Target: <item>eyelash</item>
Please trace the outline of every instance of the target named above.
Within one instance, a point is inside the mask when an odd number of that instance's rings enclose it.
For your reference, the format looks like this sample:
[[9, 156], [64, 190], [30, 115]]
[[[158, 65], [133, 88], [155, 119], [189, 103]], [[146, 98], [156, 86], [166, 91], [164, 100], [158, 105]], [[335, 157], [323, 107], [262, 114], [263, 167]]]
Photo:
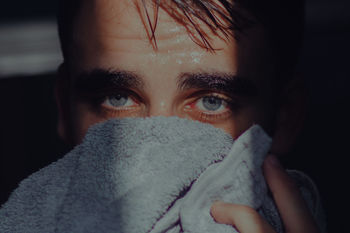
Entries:
[[[190, 97], [194, 97], [195, 98], [191, 103], [186, 105], [191, 105], [197, 103], [201, 99], [207, 97], [214, 97], [225, 102], [229, 110], [219, 114], [215, 113], [206, 113], [195, 108], [190, 110], [192, 111], [200, 121], [208, 122], [221, 119], [225, 119], [230, 116], [233, 112], [237, 110], [239, 106], [238, 106], [236, 101], [231, 98], [225, 97], [215, 93], [208, 93], [208, 91], [202, 91], [191, 95]], [[108, 116], [112, 115], [115, 116], [119, 116], [124, 113], [133, 113], [138, 110], [133, 107], [125, 107], [121, 109], [109, 108], [101, 106], [104, 101], [109, 97], [114, 96], [111, 94], [106, 94], [108, 95], [101, 96], [97, 102], [97, 107], [98, 111], [104, 115]], [[118, 94], [125, 94], [135, 102], [140, 102], [140, 98], [137, 94], [130, 91], [119, 91]], [[113, 93], [114, 95], [117, 93]]]
[[201, 99], [207, 97], [214, 97], [225, 102], [230, 110], [222, 113], [216, 114], [218, 113], [207, 113], [199, 110], [195, 108], [191, 111], [194, 111], [197, 116], [198, 114], [198, 116], [201, 121], [208, 122], [215, 120], [222, 119], [224, 119], [228, 117], [232, 114], [233, 111], [237, 110], [238, 106], [237, 107], [236, 101], [230, 98], [224, 97], [220, 95], [212, 93], [204, 93], [194, 100], [191, 105], [196, 103]]
[[96, 103], [98, 111], [104, 115], [108, 116], [110, 115], [117, 116], [123, 113], [128, 113], [137, 111], [136, 110], [134, 107], [124, 107], [123, 109], [119, 109], [103, 107], [102, 104], [106, 99], [113, 96], [113, 95], [120, 94], [126, 95], [134, 101], [136, 102], [140, 102], [141, 98], [135, 93], [131, 91], [121, 90], [122, 91], [117, 91], [111, 94], [106, 94], [100, 97]]

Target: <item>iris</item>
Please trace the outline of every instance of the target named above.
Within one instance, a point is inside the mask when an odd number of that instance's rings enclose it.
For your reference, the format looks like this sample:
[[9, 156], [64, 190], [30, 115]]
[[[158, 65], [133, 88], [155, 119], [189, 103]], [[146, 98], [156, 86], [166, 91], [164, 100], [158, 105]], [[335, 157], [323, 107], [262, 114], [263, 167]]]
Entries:
[[108, 99], [110, 104], [115, 107], [119, 107], [123, 106], [127, 103], [128, 99], [128, 95], [122, 94], [117, 94], [117, 95], [109, 97]]
[[215, 111], [219, 109], [221, 107], [223, 100], [216, 97], [210, 96], [206, 97], [204, 97], [203, 100], [203, 105], [207, 110], [211, 111]]

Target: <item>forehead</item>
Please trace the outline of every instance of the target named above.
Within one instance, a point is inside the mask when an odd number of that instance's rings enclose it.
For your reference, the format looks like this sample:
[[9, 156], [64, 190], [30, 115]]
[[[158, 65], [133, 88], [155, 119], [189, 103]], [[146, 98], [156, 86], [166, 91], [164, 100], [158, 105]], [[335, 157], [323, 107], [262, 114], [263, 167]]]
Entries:
[[[140, 20], [139, 14], [136, 8], [135, 1], [115, 0], [89, 0], [82, 3], [78, 17], [76, 29], [80, 32], [85, 32], [94, 30], [96, 35], [111, 37], [119, 37], [133, 39], [145, 39], [146, 34], [144, 30], [144, 26]], [[84, 26], [88, 24], [88, 28]]]
[[[155, 36], [157, 43], [157, 50], [150, 42], [150, 27], [148, 19], [142, 4], [138, 5], [141, 1], [119, 0], [86, 0], [81, 7], [74, 26], [73, 44], [74, 48], [73, 54], [77, 70], [97, 68], [113, 68], [117, 65], [132, 69], [137, 68], [141, 70], [147, 70], [149, 63], [161, 65], [164, 67], [163, 72], [169, 71], [176, 66], [165, 66], [168, 60], [174, 64], [181, 65], [181, 69], [189, 71], [206, 68], [216, 67], [223, 72], [242, 72], [241, 76], [258, 76], [262, 77], [267, 73], [271, 74], [271, 63], [266, 62], [269, 52], [263, 30], [258, 27], [248, 31], [242, 36], [239, 43], [232, 38], [227, 42], [211, 33], [208, 27], [202, 22], [197, 22], [199, 27], [203, 29], [211, 39], [211, 45], [218, 50], [212, 53], [194, 43], [186, 29], [165, 11], [161, 9], [157, 13], [157, 26], [155, 32]], [[155, 11], [150, 3], [147, 7], [151, 24], [155, 25]], [[143, 64], [134, 64], [135, 59], [143, 59]]]
[[[205, 35], [205, 39], [222, 47], [220, 44], [225, 44], [223, 40], [218, 40], [204, 23], [191, 15], [191, 19], [187, 19], [184, 14], [181, 20], [187, 23], [185, 28], [183, 23], [179, 22], [179, 16], [181, 9], [174, 6], [169, 5], [157, 8], [151, 0], [145, 1], [147, 4], [143, 5], [141, 0], [104, 0], [100, 1], [92, 0], [86, 2], [82, 3], [75, 25], [75, 38], [85, 36], [85, 39], [93, 37], [101, 37], [113, 39], [123, 39], [140, 40], [149, 43], [153, 41], [153, 48], [157, 47], [161, 49], [162, 41], [166, 41], [168, 48], [169, 40], [175, 43], [183, 42], [191, 36], [195, 38], [199, 36], [195, 31], [199, 29]], [[197, 27], [186, 27], [192, 23], [188, 22], [193, 22]], [[178, 12], [173, 14], [175, 7]], [[224, 36], [220, 32], [219, 36]], [[158, 40], [160, 43], [158, 47]], [[170, 6], [171, 8], [165, 8]]]
[[[98, 1], [94, 0], [87, 0], [82, 3], [79, 16], [93, 25], [89, 26], [97, 26], [106, 32], [113, 28], [113, 33], [126, 37], [140, 38], [144, 39], [146, 38], [150, 39], [151, 33], [151, 28], [157, 28], [156, 32], [159, 37], [168, 37], [179, 31], [179, 26], [182, 20], [182, 25], [186, 22], [190, 25], [189, 21], [191, 21], [198, 26], [197, 29], [204, 29], [204, 33], [211, 34], [208, 27], [201, 21], [190, 13], [193, 9], [199, 8], [194, 6], [192, 10], [181, 8], [173, 3], [177, 1], [159, 1], [160, 7], [157, 7], [154, 0], [102, 0]], [[222, 20], [223, 16], [217, 16], [217, 13], [212, 12], [212, 15], [217, 17], [216, 21], [227, 27], [226, 21]], [[227, 17], [230, 16], [228, 12], [221, 10], [225, 13]], [[200, 16], [204, 18], [205, 13], [204, 10]], [[223, 8], [218, 0], [218, 7]], [[156, 23], [160, 20], [160, 24]]]
[[[123, 1], [109, 0], [95, 1], [91, 0], [84, 3], [81, 8], [76, 21], [74, 31], [74, 47], [78, 48], [79, 58], [85, 58], [94, 56], [101, 57], [101, 52], [104, 57], [117, 54], [122, 55], [135, 55], [139, 56], [146, 55], [153, 60], [160, 57], [164, 61], [169, 57], [179, 57], [179, 59], [186, 53], [191, 55], [194, 62], [206, 51], [192, 41], [188, 32], [184, 27], [177, 22], [167, 13], [161, 9], [155, 14], [155, 10], [151, 5], [147, 5], [148, 17], [146, 14], [144, 6], [136, 1]], [[221, 49], [221, 53], [232, 53], [234, 44], [226, 43], [222, 40], [216, 37], [212, 37], [212, 43], [216, 48]], [[155, 34], [156, 48], [152, 42], [152, 33], [150, 28], [156, 26]], [[200, 25], [201, 28], [207, 29], [204, 25]], [[157, 14], [157, 19], [154, 18]]]

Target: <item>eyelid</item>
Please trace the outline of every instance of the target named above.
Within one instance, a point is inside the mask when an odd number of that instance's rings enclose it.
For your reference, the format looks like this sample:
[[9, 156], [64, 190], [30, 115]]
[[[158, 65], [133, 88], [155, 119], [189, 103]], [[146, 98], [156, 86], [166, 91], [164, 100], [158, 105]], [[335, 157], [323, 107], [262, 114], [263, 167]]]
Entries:
[[187, 98], [197, 98], [197, 99], [202, 97], [211, 96], [217, 97], [226, 101], [230, 102], [234, 101], [235, 103], [236, 101], [239, 97], [234, 95], [235, 94], [230, 93], [222, 92], [214, 90], [207, 89], [205, 90], [200, 90], [193, 92], [189, 95], [188, 94]]
[[215, 97], [224, 101], [229, 105], [235, 102], [233, 98], [222, 93], [210, 91], [206, 90], [207, 91], [203, 90], [205, 91], [200, 91], [192, 94], [187, 97], [195, 100], [191, 100], [191, 103], [195, 102], [202, 98], [207, 97]]
[[[116, 108], [121, 109], [119, 108], [123, 109], [130, 108], [134, 107], [135, 103], [137, 103], [137, 101], [136, 101], [131, 97], [128, 95], [125, 96], [132, 101], [132, 105], [130, 106], [113, 106], [110, 99], [111, 96], [109, 96], [106, 98], [105, 99], [103, 103], [102, 104], [102, 105], [112, 108]], [[128, 104], [128, 101], [127, 102]]]
[[136, 92], [132, 90], [128, 89], [119, 89], [117, 90], [113, 90], [106, 92], [108, 93], [103, 93], [100, 95], [104, 98], [102, 100], [103, 102], [106, 98], [111, 97], [116, 95], [121, 94], [125, 95], [132, 99], [133, 101], [138, 103], [142, 102], [142, 97]]
[[[208, 122], [215, 122], [219, 120], [224, 120], [231, 116], [234, 111], [238, 108], [238, 106], [236, 99], [225, 93], [221, 93], [216, 91], [210, 90], [198, 90], [193, 92], [185, 94], [180, 98], [185, 101], [183, 106], [181, 110], [187, 112], [192, 118], [197, 119], [201, 121]], [[133, 115], [138, 116], [143, 113], [148, 104], [146, 96], [141, 94], [141, 95], [136, 91], [130, 89], [126, 89], [112, 90], [113, 89], [105, 91], [107, 92], [105, 93], [100, 92], [99, 97], [101, 100], [98, 105], [96, 105], [97, 109], [106, 116], [119, 116], [121, 117]], [[190, 107], [186, 109], [186, 106], [190, 106], [197, 103], [200, 99], [205, 97], [209, 97], [212, 96], [223, 100], [227, 104], [224, 109], [217, 112], [208, 110], [208, 111], [203, 110], [196, 107]], [[127, 96], [132, 99], [135, 103], [131, 106], [121, 106], [119, 107], [107, 106], [103, 104], [107, 98], [119, 94], [123, 94]]]
[[[187, 96], [192, 99], [185, 104], [184, 111], [193, 116], [201, 121], [210, 123], [214, 123], [219, 120], [223, 120], [228, 118], [232, 116], [232, 114], [236, 112], [240, 109], [239, 98], [232, 97], [225, 93], [218, 92], [210, 90], [200, 90]], [[199, 100], [205, 97], [213, 96], [223, 100], [226, 104], [225, 109], [218, 112], [207, 110], [209, 111], [204, 111], [199, 109], [195, 106]]]
[[[190, 106], [186, 105], [186, 106], [184, 110], [188, 114], [196, 119], [200, 120], [199, 121], [211, 123], [215, 123], [219, 120], [220, 121], [226, 119], [228, 119], [228, 117], [232, 116], [233, 110], [231, 107], [226, 107], [231, 105], [228, 103], [224, 110], [218, 111], [220, 112], [210, 111], [211, 110], [205, 111], [201, 110], [196, 107], [194, 107], [198, 101], [199, 100], [205, 96], [205, 95], [203, 96], [198, 98], [190, 103]], [[225, 99], [221, 98], [222, 99], [227, 102]], [[211, 95], [207, 95], [206, 96], [210, 96]]]
[[121, 107], [113, 106], [109, 106], [103, 103], [112, 95], [106, 95], [104, 99], [100, 104], [98, 109], [100, 110], [100, 113], [104, 113], [102, 114], [106, 116], [110, 115], [115, 116], [120, 116], [124, 114], [128, 114], [125, 116], [130, 116], [130, 114], [134, 114], [139, 111], [140, 102], [134, 99], [130, 94], [125, 94], [129, 97], [127, 98], [131, 98], [133, 102], [134, 102], [132, 106], [119, 106]]

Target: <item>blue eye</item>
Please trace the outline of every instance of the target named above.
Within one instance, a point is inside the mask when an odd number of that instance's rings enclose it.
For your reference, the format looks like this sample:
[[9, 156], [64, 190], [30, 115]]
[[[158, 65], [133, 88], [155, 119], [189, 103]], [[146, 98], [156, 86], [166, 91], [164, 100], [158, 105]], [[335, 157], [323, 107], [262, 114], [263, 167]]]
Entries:
[[215, 97], [204, 97], [203, 100], [203, 106], [209, 110], [211, 111], [215, 111], [219, 109], [220, 108], [222, 104], [222, 100]]
[[104, 102], [105, 105], [112, 107], [125, 107], [132, 106], [134, 102], [127, 94], [115, 94], [117, 95], [107, 97], [105, 101]]
[[207, 111], [211, 111], [224, 110], [227, 104], [226, 103], [224, 100], [218, 97], [212, 96], [208, 96], [200, 98], [196, 105], [199, 109]]

